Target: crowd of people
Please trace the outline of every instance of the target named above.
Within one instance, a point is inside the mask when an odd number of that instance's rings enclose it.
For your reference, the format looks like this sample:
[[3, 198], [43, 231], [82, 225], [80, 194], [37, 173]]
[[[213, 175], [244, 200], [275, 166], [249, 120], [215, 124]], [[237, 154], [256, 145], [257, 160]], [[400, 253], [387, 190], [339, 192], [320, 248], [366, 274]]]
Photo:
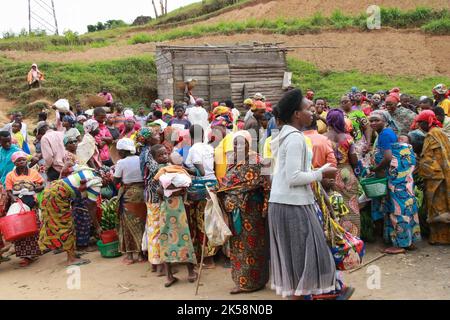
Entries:
[[[85, 111], [78, 102], [68, 113], [55, 107], [56, 121], [50, 124], [46, 112], [40, 113], [34, 136], [34, 148], [30, 148], [27, 128], [21, 113], [13, 113], [11, 122], [0, 131], [0, 179], [3, 186], [0, 201], [3, 216], [19, 203], [21, 209], [35, 210], [40, 232], [33, 236], [14, 242], [12, 246], [24, 267], [48, 252], [65, 252], [68, 265], [82, 265], [91, 262], [81, 257], [82, 252], [95, 250], [92, 239], [98, 238], [103, 231], [100, 225], [99, 206], [106, 187], [119, 198], [118, 225], [119, 250], [124, 254], [123, 264], [148, 261], [158, 276], [166, 276], [165, 286], [169, 287], [176, 283], [174, 264], [187, 265], [189, 282], [196, 282], [201, 255], [204, 268], [214, 268], [219, 255], [225, 259], [224, 267], [230, 267], [235, 288], [229, 293], [236, 294], [261, 290], [269, 283], [277, 294], [295, 299], [348, 299], [354, 290], [344, 284], [331, 251], [329, 224], [323, 222], [330, 217], [357, 240], [361, 235], [361, 208], [370, 205], [375, 230], [387, 242], [386, 253], [395, 254], [413, 250], [421, 237], [421, 224], [430, 227], [429, 244], [450, 244], [450, 107], [449, 92], [443, 83], [432, 89], [433, 96], [416, 99], [398, 88], [372, 93], [354, 87], [341, 97], [339, 106], [329, 106], [327, 99], [315, 97], [314, 90], [308, 90], [305, 97], [299, 89], [291, 89], [273, 106], [260, 92], [242, 102], [245, 114], [230, 101], [206, 103], [202, 98], [188, 97], [185, 102], [175, 103], [170, 99], [154, 101], [148, 114], [143, 106], [135, 112], [114, 101], [106, 89], [99, 94], [107, 99], [107, 106]], [[217, 195], [232, 237], [222, 246], [213, 246], [205, 234], [205, 217], [208, 198], [205, 186]], [[360, 181], [373, 175], [387, 178], [387, 195], [370, 200], [361, 189]], [[426, 221], [419, 220], [418, 192], [423, 192]], [[0, 243], [2, 254], [9, 248], [7, 243]], [[31, 79], [40, 76], [31, 71]]]

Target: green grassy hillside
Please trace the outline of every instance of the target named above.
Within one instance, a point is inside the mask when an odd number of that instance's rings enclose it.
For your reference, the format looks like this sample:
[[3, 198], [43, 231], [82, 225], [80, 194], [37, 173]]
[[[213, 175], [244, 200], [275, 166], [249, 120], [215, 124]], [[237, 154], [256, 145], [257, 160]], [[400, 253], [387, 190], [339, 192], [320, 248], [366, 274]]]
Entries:
[[[40, 68], [46, 72], [46, 81], [43, 88], [29, 90], [25, 80], [29, 67], [29, 63], [14, 62], [0, 57], [0, 94], [25, 105], [43, 97], [52, 101], [61, 98], [67, 98], [72, 101], [82, 98], [87, 94], [95, 94], [104, 86], [108, 87], [116, 99], [131, 107], [143, 104], [149, 104], [151, 100], [156, 98], [156, 67], [152, 56], [143, 56], [126, 59], [102, 62], [96, 63], [41, 63]], [[333, 104], [337, 103], [341, 95], [348, 91], [353, 85], [372, 91], [391, 88], [397, 86], [401, 88], [403, 92], [418, 96], [431, 94], [431, 88], [438, 83], [450, 83], [450, 77], [433, 77], [423, 78], [400, 76], [402, 77], [391, 77], [384, 75], [369, 75], [358, 71], [344, 72], [321, 72], [312, 64], [291, 58], [288, 61], [288, 67], [293, 73], [293, 83], [303, 89], [312, 88], [316, 91], [316, 95], [327, 98]]]
[[29, 90], [26, 81], [26, 76], [29, 70], [29, 63], [14, 62], [0, 57], [0, 94], [17, 101], [22, 104], [27, 104], [42, 98], [53, 100], [60, 98], [67, 98], [73, 101], [82, 97], [87, 94], [95, 94], [104, 86], [110, 89], [118, 100], [129, 105], [135, 105], [148, 102], [156, 97], [156, 68], [152, 56], [143, 56], [126, 59], [93, 63], [41, 63], [39, 68], [45, 72], [46, 80], [42, 88]]

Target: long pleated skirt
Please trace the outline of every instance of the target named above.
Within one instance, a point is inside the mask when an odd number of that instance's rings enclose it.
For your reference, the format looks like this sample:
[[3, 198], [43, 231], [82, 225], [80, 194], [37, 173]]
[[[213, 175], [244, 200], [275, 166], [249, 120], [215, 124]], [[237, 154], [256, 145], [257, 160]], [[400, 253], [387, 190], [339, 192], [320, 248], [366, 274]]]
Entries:
[[313, 205], [298, 206], [269, 203], [269, 216], [270, 248], [271, 288], [284, 297], [291, 296], [301, 296], [328, 293], [336, 289], [336, 271], [335, 264]]

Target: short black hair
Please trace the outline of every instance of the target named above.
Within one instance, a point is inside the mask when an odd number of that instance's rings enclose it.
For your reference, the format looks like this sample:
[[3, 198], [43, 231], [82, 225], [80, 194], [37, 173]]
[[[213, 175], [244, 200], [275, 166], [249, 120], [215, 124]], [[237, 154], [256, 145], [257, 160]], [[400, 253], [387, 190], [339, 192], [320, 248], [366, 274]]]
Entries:
[[425, 103], [431, 105], [429, 106], [433, 106], [433, 100], [430, 98], [426, 98], [424, 99], [419, 101], [419, 105], [421, 103]]
[[44, 131], [46, 131], [51, 127], [47, 124], [46, 124], [40, 128], [37, 132], [37, 134], [43, 134], [41, 133], [45, 130], [43, 129], [47, 129]]
[[326, 105], [327, 101], [326, 98], [319, 97], [315, 99], [314, 100], [314, 104], [316, 104], [318, 100], [323, 100], [325, 103]]
[[21, 130], [22, 128], [22, 123], [17, 121], [13, 122], [12, 126], [16, 124], [17, 126], [18, 124]]
[[41, 121], [46, 121], [48, 117], [47, 113], [45, 112], [40, 112], [38, 115], [38, 119], [39, 123]]
[[94, 116], [98, 116], [102, 114], [106, 114], [106, 112], [104, 108], [102, 107], [96, 107], [94, 110]]
[[411, 95], [407, 94], [401, 94], [400, 97], [400, 99], [405, 98], [412, 99], [413, 97]]
[[153, 146], [152, 145], [151, 152], [152, 157], [156, 157], [157, 152], [163, 148], [165, 148], [165, 146], [161, 144], [157, 144]]
[[182, 104], [178, 103], [173, 107], [175, 112], [177, 110], [179, 109], [181, 109], [185, 110], [185, 106]]
[[234, 103], [230, 100], [225, 100], [224, 102], [227, 107], [231, 109], [235, 108], [234, 107]]
[[290, 91], [286, 92], [280, 100], [278, 104], [279, 116], [282, 121], [286, 123], [290, 123], [293, 113], [298, 110], [302, 103], [303, 99], [303, 95], [301, 90], [297, 88]]
[[9, 131], [0, 131], [0, 138], [6, 138], [11, 137], [11, 135]]
[[153, 114], [156, 118], [161, 119], [163, 115], [162, 116], [162, 111], [158, 110], [155, 110], [153, 113]]

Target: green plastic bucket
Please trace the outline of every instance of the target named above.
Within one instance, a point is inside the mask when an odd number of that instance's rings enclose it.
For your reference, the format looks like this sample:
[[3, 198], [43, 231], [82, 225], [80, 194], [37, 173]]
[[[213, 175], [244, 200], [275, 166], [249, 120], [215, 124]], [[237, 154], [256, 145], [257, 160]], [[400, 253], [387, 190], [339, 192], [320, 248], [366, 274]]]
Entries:
[[373, 177], [369, 178], [361, 179], [360, 183], [367, 197], [372, 198], [379, 198], [387, 195], [387, 178], [380, 178]]
[[108, 258], [112, 258], [121, 256], [122, 255], [119, 251], [119, 242], [117, 241], [105, 244], [104, 245], [100, 239], [97, 243], [97, 245], [102, 257]]

